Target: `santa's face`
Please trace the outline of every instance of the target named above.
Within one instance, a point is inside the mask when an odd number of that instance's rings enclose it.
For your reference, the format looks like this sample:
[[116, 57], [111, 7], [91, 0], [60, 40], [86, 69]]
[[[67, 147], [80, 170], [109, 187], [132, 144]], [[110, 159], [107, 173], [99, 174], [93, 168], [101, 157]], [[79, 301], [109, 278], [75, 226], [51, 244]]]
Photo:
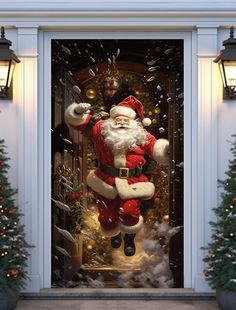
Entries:
[[126, 132], [126, 130], [132, 128], [134, 124], [132, 120], [125, 116], [118, 116], [113, 119], [111, 119], [111, 128], [118, 133], [120, 133], [121, 134]]
[[102, 130], [101, 132], [105, 139], [105, 143], [112, 149], [113, 153], [120, 152], [129, 149], [134, 149], [138, 145], [144, 145], [146, 142], [146, 135], [145, 131], [139, 124], [136, 120], [131, 120], [125, 116], [117, 116], [115, 119], [111, 118], [105, 121], [102, 126]]
[[122, 127], [126, 127], [130, 125], [130, 119], [128, 117], [124, 116], [117, 116], [114, 120], [114, 122], [117, 126]]

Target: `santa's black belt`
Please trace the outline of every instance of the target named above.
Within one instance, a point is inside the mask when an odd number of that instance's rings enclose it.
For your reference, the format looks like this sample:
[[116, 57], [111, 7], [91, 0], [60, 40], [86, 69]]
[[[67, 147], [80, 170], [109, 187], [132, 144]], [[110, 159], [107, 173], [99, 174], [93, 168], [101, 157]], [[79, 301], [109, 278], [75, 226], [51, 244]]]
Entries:
[[110, 166], [104, 165], [106, 164], [99, 163], [98, 168], [99, 166], [100, 170], [109, 175], [114, 177], [118, 177], [122, 179], [125, 179], [134, 177], [138, 177], [141, 175], [142, 171], [142, 166], [138, 166], [134, 168], [115, 168]]

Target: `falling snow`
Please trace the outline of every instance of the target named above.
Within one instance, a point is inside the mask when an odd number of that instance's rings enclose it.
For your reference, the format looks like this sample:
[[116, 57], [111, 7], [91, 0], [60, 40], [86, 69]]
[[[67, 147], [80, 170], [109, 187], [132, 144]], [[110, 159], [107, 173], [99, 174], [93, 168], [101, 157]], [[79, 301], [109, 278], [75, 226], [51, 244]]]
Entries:
[[173, 279], [169, 264], [169, 259], [168, 254], [165, 253], [156, 236], [165, 236], [167, 241], [180, 230], [180, 227], [171, 227], [167, 224], [163, 223], [155, 223], [154, 229], [150, 232], [144, 228], [140, 232], [136, 237], [136, 255], [132, 257], [127, 257], [123, 255], [122, 249], [113, 250], [113, 266], [119, 266], [119, 268], [124, 270], [118, 278], [118, 285], [121, 287], [131, 287], [135, 286], [146, 287], [153, 287], [164, 288], [173, 287]]

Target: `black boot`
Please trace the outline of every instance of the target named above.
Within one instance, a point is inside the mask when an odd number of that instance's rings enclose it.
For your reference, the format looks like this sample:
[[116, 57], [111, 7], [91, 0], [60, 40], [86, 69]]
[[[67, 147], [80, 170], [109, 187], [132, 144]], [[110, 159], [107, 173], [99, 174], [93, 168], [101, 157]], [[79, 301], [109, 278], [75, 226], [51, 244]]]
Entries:
[[124, 252], [126, 256], [132, 256], [134, 255], [136, 250], [134, 241], [135, 235], [136, 234], [125, 234], [124, 239]]
[[118, 234], [118, 235], [111, 237], [111, 244], [113, 248], [119, 248], [121, 245], [121, 233]]

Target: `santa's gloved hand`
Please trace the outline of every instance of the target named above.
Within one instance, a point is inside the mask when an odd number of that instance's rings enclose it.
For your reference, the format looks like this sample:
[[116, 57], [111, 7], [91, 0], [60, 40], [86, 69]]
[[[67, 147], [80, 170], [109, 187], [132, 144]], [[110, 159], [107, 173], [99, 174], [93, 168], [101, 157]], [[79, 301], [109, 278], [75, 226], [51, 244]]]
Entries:
[[156, 141], [156, 142], [153, 149], [153, 156], [154, 160], [160, 163], [168, 163], [169, 161], [170, 153], [169, 142], [167, 139], [161, 138]]
[[91, 104], [87, 103], [79, 103], [79, 105], [78, 103], [74, 109], [75, 114], [89, 114], [90, 112]]

